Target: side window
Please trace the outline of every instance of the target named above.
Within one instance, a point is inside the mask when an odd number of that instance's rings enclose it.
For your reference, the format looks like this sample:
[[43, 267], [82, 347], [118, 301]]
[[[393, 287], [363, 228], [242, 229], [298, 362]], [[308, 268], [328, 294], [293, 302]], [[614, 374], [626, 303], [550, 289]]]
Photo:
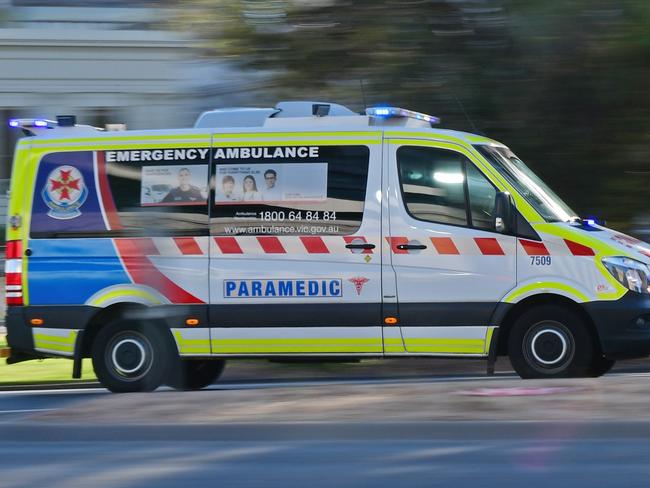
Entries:
[[60, 236], [81, 237], [116, 237], [166, 235], [181, 235], [190, 231], [193, 235], [207, 234], [208, 214], [208, 172], [209, 148], [191, 148], [187, 149], [169, 149], [57, 152], [44, 155], [39, 164], [32, 203], [31, 237], [44, 238]]
[[465, 191], [464, 157], [457, 153], [441, 149], [426, 147], [402, 146], [397, 151], [397, 163], [404, 203], [409, 214], [417, 219], [431, 222], [467, 226], [467, 217]]
[[112, 230], [121, 230], [123, 234], [170, 235], [187, 233], [200, 234], [207, 233], [207, 205], [209, 189], [208, 184], [208, 164], [197, 164], [197, 161], [177, 159], [168, 161], [164, 160], [148, 162], [106, 162], [106, 174], [117, 217], [117, 224]]
[[214, 190], [211, 229], [212, 235], [349, 235], [357, 231], [362, 223], [368, 177], [369, 149], [365, 146], [293, 146], [289, 147], [235, 147], [214, 149]]
[[496, 193], [496, 189], [474, 165], [468, 161], [466, 167], [469, 201], [471, 214], [472, 226], [478, 228], [485, 230], [494, 230], [494, 209]]

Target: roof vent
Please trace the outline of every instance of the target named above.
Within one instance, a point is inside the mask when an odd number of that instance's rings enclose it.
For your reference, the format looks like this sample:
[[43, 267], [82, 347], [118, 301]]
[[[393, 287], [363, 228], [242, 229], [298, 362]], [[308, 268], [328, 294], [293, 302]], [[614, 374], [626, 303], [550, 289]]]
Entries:
[[355, 116], [359, 115], [346, 107], [338, 104], [318, 101], [287, 101], [283, 102], [279, 102], [275, 108], [281, 111], [273, 116], [273, 118], [302, 117], [306, 117], [315, 116], [319, 117], [326, 116]]

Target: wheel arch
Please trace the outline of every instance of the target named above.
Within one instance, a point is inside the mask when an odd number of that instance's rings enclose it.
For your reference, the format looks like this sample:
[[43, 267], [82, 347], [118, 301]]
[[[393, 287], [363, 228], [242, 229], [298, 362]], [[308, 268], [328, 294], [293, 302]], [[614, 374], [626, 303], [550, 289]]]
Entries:
[[81, 357], [90, 357], [94, 340], [102, 327], [117, 319], [123, 319], [135, 314], [139, 311], [146, 309], [147, 307], [139, 303], [129, 302], [120, 302], [101, 309], [92, 317], [85, 327], [81, 347]]
[[497, 356], [508, 356], [508, 342], [510, 333], [514, 324], [523, 313], [533, 308], [544, 305], [553, 305], [560, 306], [575, 311], [579, 316], [583, 318], [595, 340], [594, 342], [598, 348], [598, 352], [602, 355], [602, 344], [596, 326], [591, 317], [581, 304], [565, 296], [551, 293], [544, 293], [529, 296], [515, 304], [500, 303], [493, 315], [491, 324], [499, 326], [499, 331], [497, 347]]

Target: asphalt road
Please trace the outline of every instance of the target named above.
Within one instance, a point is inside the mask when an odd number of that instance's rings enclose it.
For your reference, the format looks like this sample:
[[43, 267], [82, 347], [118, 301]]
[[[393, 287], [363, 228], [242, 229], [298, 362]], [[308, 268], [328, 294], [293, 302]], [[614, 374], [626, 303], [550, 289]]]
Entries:
[[650, 431], [646, 425], [614, 424], [531, 424], [446, 422], [421, 425], [406, 424], [306, 425], [235, 425], [228, 428], [184, 427], [180, 428], [148, 427], [111, 428], [37, 427], [30, 429], [1, 426], [0, 433], [4, 440], [0, 446], [0, 486], [11, 488], [40, 486], [59, 487], [199, 487], [204, 486], [367, 487], [424, 486], [539, 487], [648, 486], [650, 445], [647, 441]]
[[[498, 381], [505, 378], [516, 378], [515, 373], [502, 373], [497, 376], [489, 377], [472, 374], [444, 375], [431, 376], [382, 378], [368, 377], [328, 377], [309, 380], [303, 379], [284, 380], [280, 379], [231, 381], [219, 382], [205, 389], [213, 391], [266, 389], [283, 388], [294, 388], [299, 389], [306, 386], [350, 385], [381, 385], [431, 383], [459, 383], [479, 380], [488, 383]], [[0, 392], [0, 425], [18, 418], [24, 418], [32, 413], [50, 411], [64, 408], [78, 402], [104, 395], [114, 396], [102, 387], [75, 387], [63, 388], [57, 385], [56, 388], [24, 389], [17, 390], [9, 389]], [[158, 392], [169, 391], [168, 387], [160, 387]]]
[[[650, 421], [632, 422], [627, 419], [544, 422], [482, 421], [357, 422], [344, 421], [312, 422], [261, 422], [172, 425], [152, 425], [45, 422], [40, 414], [141, 397], [113, 395], [100, 388], [75, 390], [0, 392], [0, 487], [179, 487], [224, 486], [307, 487], [377, 487], [414, 486], [547, 487], [650, 486]], [[277, 389], [295, 401], [314, 388], [373, 387], [380, 389], [424, 387], [432, 383], [445, 383], [444, 388], [462, 388], [469, 383], [494, 387], [515, 382], [510, 374], [491, 378], [463, 375], [401, 379], [364, 378], [305, 381], [229, 382], [198, 394], [217, 403], [226, 394], [259, 390], [260, 399]], [[648, 382], [648, 374], [619, 373], [600, 380], [611, 386], [623, 381]], [[161, 391], [148, 398], [155, 402], [178, 401], [188, 394]], [[409, 409], [409, 397], [404, 396], [404, 408]], [[193, 403], [185, 401], [183, 408], [191, 408]]]

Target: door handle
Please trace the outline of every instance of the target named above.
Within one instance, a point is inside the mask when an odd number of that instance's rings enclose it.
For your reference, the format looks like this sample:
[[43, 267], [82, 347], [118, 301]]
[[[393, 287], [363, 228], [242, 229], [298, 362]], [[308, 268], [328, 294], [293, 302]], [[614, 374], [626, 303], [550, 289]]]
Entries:
[[399, 250], [422, 250], [427, 248], [427, 246], [423, 244], [400, 244], [395, 247]]
[[374, 244], [368, 243], [364, 243], [360, 244], [346, 244], [345, 248], [350, 249], [360, 249], [367, 250], [374, 249], [376, 246]]

